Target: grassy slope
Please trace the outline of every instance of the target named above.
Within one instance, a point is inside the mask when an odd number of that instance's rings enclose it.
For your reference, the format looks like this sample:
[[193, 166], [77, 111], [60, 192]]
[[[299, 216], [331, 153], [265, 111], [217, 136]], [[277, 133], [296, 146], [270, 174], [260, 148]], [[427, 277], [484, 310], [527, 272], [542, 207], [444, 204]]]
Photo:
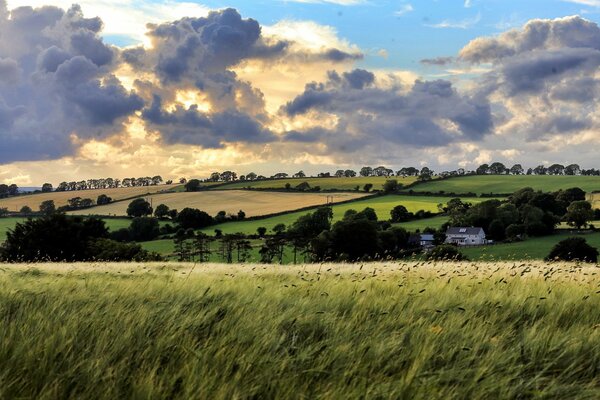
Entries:
[[[414, 212], [418, 211], [422, 209], [427, 211], [438, 212], [437, 204], [446, 203], [451, 199], [446, 197], [408, 196], [387, 195], [358, 201], [346, 204], [333, 206], [334, 216], [334, 220], [340, 220], [348, 209], [353, 209], [359, 211], [367, 207], [374, 208], [380, 220], [388, 220], [390, 217], [390, 212], [396, 205], [404, 205], [409, 211]], [[308, 213], [303, 211], [260, 220], [233, 222], [223, 224], [205, 229], [206, 233], [212, 234], [215, 229], [220, 229], [225, 233], [235, 233], [240, 232], [250, 234], [256, 233], [257, 227], [265, 227], [270, 230], [277, 224], [282, 223], [288, 226], [294, 222], [301, 216]], [[471, 202], [480, 202], [488, 199], [479, 199], [478, 198], [465, 200]], [[418, 222], [414, 222], [410, 226], [423, 226]], [[427, 224], [422, 227], [430, 225]]]
[[373, 184], [373, 190], [381, 189], [386, 180], [395, 179], [401, 184], [408, 185], [416, 181], [416, 177], [406, 177], [408, 178], [396, 177], [389, 178], [383, 177], [365, 177], [343, 178], [294, 178], [286, 179], [239, 182], [218, 187], [218, 189], [240, 189], [250, 187], [260, 189], [280, 189], [285, 188], [286, 183], [290, 183], [293, 188], [303, 182], [308, 182], [311, 187], [320, 186], [322, 190], [354, 190], [357, 185], [362, 191], [365, 184], [369, 183]]
[[575, 187], [579, 187], [585, 191], [590, 192], [596, 190], [600, 190], [600, 177], [574, 176], [473, 176], [435, 181], [419, 184], [412, 189], [418, 191], [428, 191], [437, 192], [441, 191], [459, 193], [473, 192], [478, 194], [485, 193], [495, 193], [503, 194], [512, 193], [522, 188], [529, 187], [548, 192]]
[[512, 264], [464, 264], [424, 265], [420, 263], [284, 267], [159, 265], [93, 265], [4, 266], [0, 275], [0, 313], [2, 320], [0, 347], [0, 398], [174, 398], [390, 398], [435, 399], [600, 398], [597, 369], [600, 358], [600, 298], [597, 275], [572, 265], [556, 266], [527, 265], [511, 270]]
[[90, 198], [95, 201], [99, 195], [104, 194], [108, 195], [115, 201], [174, 189], [179, 185], [157, 185], [159, 186], [138, 187], [109, 189], [87, 190], [80, 191], [58, 192], [45, 193], [26, 195], [4, 199], [0, 199], [0, 208], [6, 207], [11, 211], [19, 211], [23, 206], [27, 205], [34, 210], [38, 210], [41, 203], [47, 200], [54, 200], [56, 207], [67, 205], [68, 200], [75, 197]]
[[[532, 238], [522, 242], [472, 248], [460, 250], [472, 260], [511, 260], [544, 259], [550, 252], [553, 246], [560, 241], [575, 235], [568, 233], [560, 233], [555, 235], [538, 238]], [[588, 241], [591, 246], [600, 249], [600, 233], [580, 235]]]
[[[327, 204], [328, 195], [320, 193], [270, 192], [257, 192], [238, 190], [236, 191], [207, 191], [191, 193], [179, 193], [159, 194], [147, 197], [154, 207], [160, 204], [165, 204], [172, 209], [182, 210], [187, 207], [198, 208], [214, 216], [221, 210], [235, 215], [242, 209], [248, 217], [266, 215], [313, 206]], [[102, 206], [69, 213], [76, 215], [125, 215], [129, 202], [121, 202]], [[334, 193], [334, 203], [363, 197], [366, 193]]]
[[6, 238], [6, 234], [8, 230], [14, 228], [17, 222], [21, 222], [27, 219], [21, 218], [0, 218], [0, 245]]

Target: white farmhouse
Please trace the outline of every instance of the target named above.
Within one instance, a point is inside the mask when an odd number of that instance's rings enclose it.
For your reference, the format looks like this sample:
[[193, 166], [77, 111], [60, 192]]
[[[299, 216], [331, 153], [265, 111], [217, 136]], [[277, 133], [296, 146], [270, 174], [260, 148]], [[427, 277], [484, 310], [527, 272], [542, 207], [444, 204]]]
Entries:
[[486, 239], [486, 235], [483, 228], [477, 227], [449, 227], [446, 233], [446, 239], [445, 243], [450, 244], [454, 244], [460, 246], [474, 246], [483, 245], [487, 243]]

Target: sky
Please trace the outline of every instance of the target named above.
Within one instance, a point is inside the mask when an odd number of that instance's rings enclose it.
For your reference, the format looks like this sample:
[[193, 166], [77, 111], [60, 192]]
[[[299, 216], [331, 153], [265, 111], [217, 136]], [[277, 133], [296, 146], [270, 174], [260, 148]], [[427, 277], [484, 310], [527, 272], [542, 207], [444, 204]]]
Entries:
[[429, 166], [437, 171], [476, 167], [482, 163], [497, 161], [534, 166], [544, 163], [578, 163], [587, 168], [598, 167], [596, 147], [600, 141], [598, 113], [600, 82], [600, 0], [415, 0], [411, 1], [341, 0], [180, 1], [176, 0], [79, 0], [0, 0], [0, 182], [31, 186], [66, 180], [162, 174], [165, 178], [206, 177], [212, 172], [232, 169], [239, 173], [316, 172], [363, 166]]

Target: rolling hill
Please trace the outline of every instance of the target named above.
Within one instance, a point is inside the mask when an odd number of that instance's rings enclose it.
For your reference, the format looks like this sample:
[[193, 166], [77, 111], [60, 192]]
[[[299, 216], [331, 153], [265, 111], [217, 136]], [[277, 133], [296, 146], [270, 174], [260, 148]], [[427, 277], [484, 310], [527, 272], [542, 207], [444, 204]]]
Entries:
[[[239, 210], [243, 210], [247, 217], [266, 215], [295, 210], [302, 208], [327, 204], [328, 197], [333, 197], [333, 202], [340, 202], [364, 197], [366, 193], [338, 193], [330, 195], [320, 193], [270, 192], [234, 190], [230, 191], [216, 191], [188, 192], [159, 194], [147, 196], [147, 200], [155, 207], [160, 204], [164, 204], [173, 209], [181, 210], [186, 207], [197, 208], [213, 216], [222, 211], [232, 214], [237, 214]], [[129, 202], [125, 201], [78, 211], [69, 212], [73, 215], [108, 215], [125, 216]]]
[[292, 188], [306, 181], [312, 187], [318, 186], [323, 190], [354, 191], [358, 185], [360, 191], [362, 191], [365, 184], [372, 184], [374, 190], [381, 190], [385, 181], [391, 179], [395, 179], [400, 183], [406, 186], [415, 182], [417, 177], [409, 177], [405, 178], [399, 177], [375, 177], [331, 178], [315, 178], [309, 177], [305, 178], [272, 179], [255, 181], [236, 182], [222, 185], [216, 188], [220, 190], [229, 190], [250, 188], [255, 189], [284, 189], [289, 182]]
[[528, 187], [546, 192], [551, 192], [569, 188], [578, 187], [587, 192], [591, 192], [596, 190], [600, 190], [600, 177], [594, 176], [550, 176], [522, 175], [518, 176], [506, 175], [480, 175], [476, 176], [470, 176], [440, 180], [436, 180], [415, 185], [412, 189], [417, 192], [430, 192], [463, 193], [472, 192], [478, 194], [509, 194], [523, 188]]

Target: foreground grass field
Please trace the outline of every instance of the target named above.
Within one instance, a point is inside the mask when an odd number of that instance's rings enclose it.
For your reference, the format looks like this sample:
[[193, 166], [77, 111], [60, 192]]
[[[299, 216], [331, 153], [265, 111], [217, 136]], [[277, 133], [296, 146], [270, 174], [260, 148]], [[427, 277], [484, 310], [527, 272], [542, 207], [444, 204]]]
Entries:
[[563, 264], [439, 264], [405, 263], [282, 267], [154, 264], [2, 265], [0, 271], [0, 398], [100, 398], [169, 398], [173, 399], [294, 398], [495, 399], [594, 399], [600, 397], [598, 370], [600, 363], [600, 302], [598, 268]]
[[5, 199], [0, 199], [0, 208], [7, 208], [11, 211], [17, 212], [24, 206], [28, 206], [34, 211], [39, 209], [39, 205], [45, 200], [53, 200], [57, 208], [68, 204], [68, 200], [76, 197], [89, 198], [95, 201], [99, 195], [106, 194], [115, 201], [150, 194], [173, 190], [180, 185], [157, 185], [159, 186], [135, 187], [126, 188], [85, 190], [79, 191], [57, 192], [35, 194], [12, 197]]
[[318, 186], [323, 190], [333, 190], [354, 191], [358, 185], [360, 191], [362, 191], [365, 184], [372, 184], [374, 190], [381, 190], [385, 182], [390, 179], [396, 179], [400, 184], [409, 185], [416, 181], [416, 177], [408, 177], [404, 178], [400, 177], [364, 177], [342, 178], [296, 178], [269, 180], [238, 182], [217, 187], [220, 189], [242, 189], [250, 187], [256, 189], [283, 189], [289, 183], [293, 188], [301, 183], [306, 182], [312, 187]]
[[[337, 193], [330, 195], [320, 193], [270, 192], [231, 190], [233, 191], [208, 191], [189, 193], [178, 193], [158, 194], [146, 197], [148, 201], [152, 203], [155, 207], [160, 204], [166, 204], [169, 208], [179, 210], [188, 207], [201, 209], [213, 216], [222, 211], [235, 215], [242, 209], [248, 217], [273, 214], [302, 208], [327, 204], [328, 198], [333, 197], [333, 202], [340, 202], [364, 197], [366, 193]], [[74, 215], [112, 215], [123, 216], [127, 215], [128, 202], [121, 202], [68, 213]]]
[[[332, 206], [334, 214], [334, 222], [342, 219], [346, 211], [351, 209], [360, 211], [367, 207], [373, 208], [381, 221], [390, 219], [390, 212], [396, 205], [403, 205], [411, 212], [416, 212], [420, 210], [429, 211], [435, 213], [439, 212], [438, 208], [438, 204], [445, 204], [452, 198], [446, 197], [422, 196], [387, 195], [357, 201], [350, 203]], [[238, 233], [255, 234], [258, 227], [266, 227], [269, 231], [275, 226], [281, 223], [289, 226], [295, 222], [299, 217], [308, 213], [307, 211], [302, 211], [258, 220], [246, 221], [239, 221], [226, 223], [207, 228], [203, 231], [208, 234], [213, 234], [215, 229], [219, 229], [226, 233]], [[433, 221], [429, 220], [414, 221], [406, 225], [414, 230], [429, 227], [440, 227], [445, 221], [438, 219]], [[470, 198], [463, 200], [467, 202], [478, 203], [489, 199]]]
[[437, 180], [420, 184], [414, 187], [413, 190], [420, 191], [464, 193], [471, 192], [479, 194], [509, 194], [526, 187], [531, 187], [537, 190], [541, 190], [545, 192], [551, 192], [569, 188], [578, 187], [587, 192], [591, 192], [595, 190], [600, 190], [600, 177], [594, 176], [526, 176], [487, 175], [483, 176], [472, 176], [442, 180]]

